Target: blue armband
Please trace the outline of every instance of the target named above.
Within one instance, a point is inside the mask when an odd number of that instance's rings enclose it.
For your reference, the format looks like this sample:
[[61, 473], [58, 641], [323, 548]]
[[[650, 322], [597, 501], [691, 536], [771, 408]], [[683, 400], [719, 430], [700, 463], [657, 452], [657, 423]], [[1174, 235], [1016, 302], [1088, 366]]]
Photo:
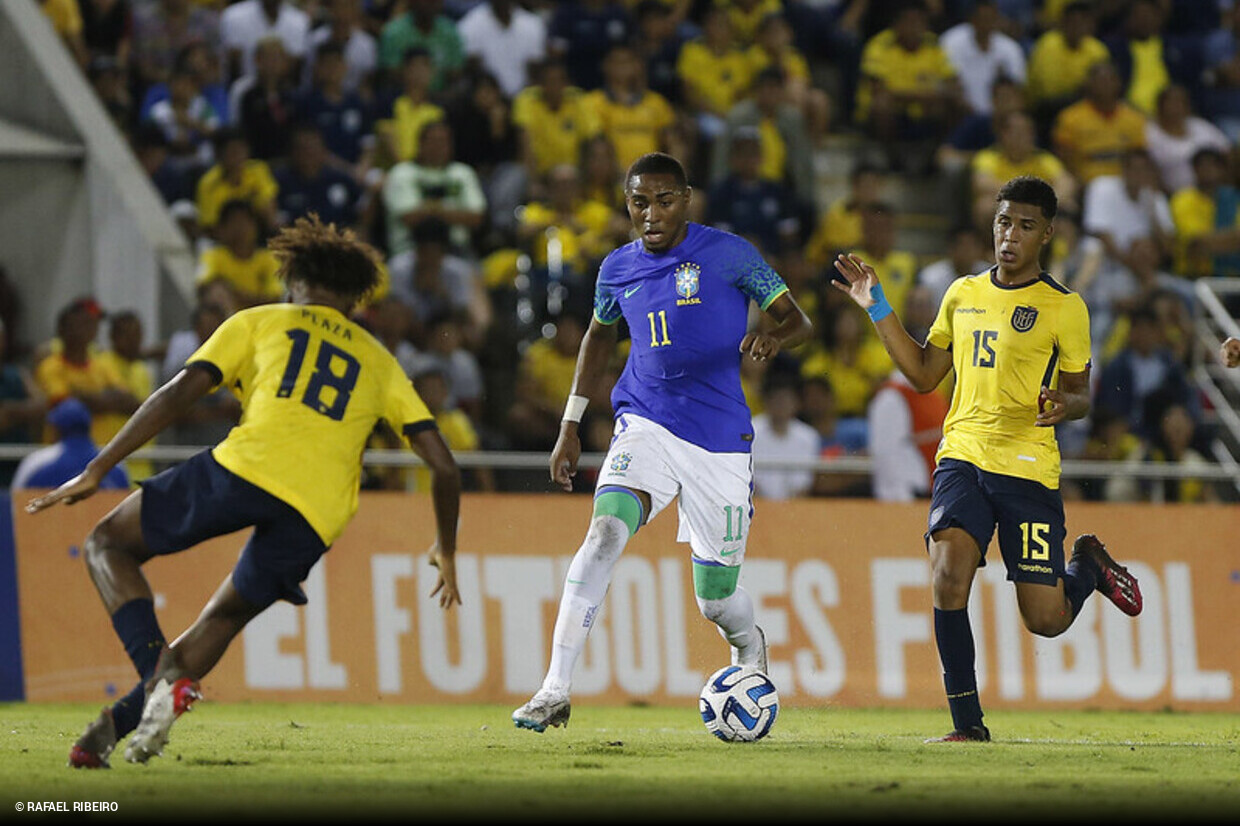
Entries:
[[884, 318], [892, 313], [893, 309], [884, 294], [881, 283], [876, 282], [874, 286], [871, 290], [871, 297], [874, 299], [875, 303], [866, 309], [871, 320], [876, 324]]

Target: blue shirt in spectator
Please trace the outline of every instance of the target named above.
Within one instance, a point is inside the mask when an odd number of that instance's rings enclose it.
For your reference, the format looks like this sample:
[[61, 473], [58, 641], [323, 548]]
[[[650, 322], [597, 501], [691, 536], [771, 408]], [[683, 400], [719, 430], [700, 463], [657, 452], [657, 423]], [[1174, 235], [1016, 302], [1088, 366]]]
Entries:
[[608, 2], [592, 8], [578, 2], [564, 2], [557, 6], [548, 27], [548, 38], [553, 51], [561, 53], [572, 83], [582, 89], [589, 90], [601, 88], [603, 80], [600, 57], [608, 52], [612, 46], [628, 42], [631, 26], [631, 20], [625, 8], [616, 2]]
[[337, 100], [328, 99], [319, 89], [311, 89], [296, 99], [296, 117], [298, 121], [315, 125], [322, 135], [328, 151], [333, 155], [351, 164], [358, 162], [364, 148], [364, 143], [374, 131], [374, 113], [370, 105], [355, 92], [346, 92]]
[[352, 226], [357, 222], [358, 205], [363, 191], [353, 177], [333, 167], [322, 166], [317, 173], [308, 177], [290, 164], [277, 169], [275, 175], [279, 188], [277, 205], [282, 221], [291, 222], [311, 212], [316, 212], [322, 221], [344, 227]]
[[[59, 433], [60, 439], [57, 443], [30, 453], [20, 461], [12, 481], [12, 488], [55, 488], [80, 474], [99, 452], [90, 435], [91, 414], [83, 402], [76, 398], [69, 398], [59, 404], [49, 412], [47, 420]], [[100, 484], [100, 489], [127, 489], [129, 485], [128, 475], [119, 464], [108, 472]]]
[[709, 189], [706, 222], [710, 225], [755, 241], [767, 254], [777, 253], [781, 248], [783, 240], [794, 237], [799, 229], [799, 222], [787, 189], [775, 182], [757, 179], [747, 181], [733, 174]]
[[[218, 116], [221, 126], [227, 125], [230, 111], [229, 99], [227, 87], [221, 83], [211, 83], [201, 88], [200, 92]], [[168, 83], [155, 83], [148, 88], [140, 105], [139, 121], [144, 122], [148, 120], [151, 108], [156, 104], [168, 99], [169, 93]]]

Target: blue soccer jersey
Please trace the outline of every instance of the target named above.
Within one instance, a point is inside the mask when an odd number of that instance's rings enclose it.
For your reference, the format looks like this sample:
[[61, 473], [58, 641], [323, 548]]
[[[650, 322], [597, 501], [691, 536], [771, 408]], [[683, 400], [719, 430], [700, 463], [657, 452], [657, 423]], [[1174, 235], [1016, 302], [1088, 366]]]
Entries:
[[593, 317], [600, 323], [611, 325], [625, 318], [633, 338], [627, 364], [611, 396], [616, 415], [631, 412], [660, 424], [676, 436], [712, 452], [749, 452], [752, 440], [751, 416], [740, 385], [740, 344], [747, 331], [749, 300], [754, 300], [764, 310], [789, 288], [752, 245], [736, 235], [690, 222], [684, 241], [665, 253], [647, 253], [640, 239], [610, 253], [601, 265], [596, 286]]

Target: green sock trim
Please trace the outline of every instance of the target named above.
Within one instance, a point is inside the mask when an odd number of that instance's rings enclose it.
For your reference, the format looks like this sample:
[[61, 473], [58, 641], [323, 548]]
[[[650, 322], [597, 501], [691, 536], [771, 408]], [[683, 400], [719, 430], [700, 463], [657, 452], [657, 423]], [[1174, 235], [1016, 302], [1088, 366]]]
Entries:
[[694, 590], [698, 598], [705, 600], [715, 600], [727, 598], [735, 592], [740, 572], [740, 566], [726, 566], [694, 559], [693, 572]]
[[593, 516], [609, 515], [618, 518], [625, 523], [629, 530], [630, 537], [634, 535], [640, 527], [644, 520], [643, 508], [640, 501], [635, 493], [625, 488], [614, 486], [610, 486], [600, 490], [594, 500]]

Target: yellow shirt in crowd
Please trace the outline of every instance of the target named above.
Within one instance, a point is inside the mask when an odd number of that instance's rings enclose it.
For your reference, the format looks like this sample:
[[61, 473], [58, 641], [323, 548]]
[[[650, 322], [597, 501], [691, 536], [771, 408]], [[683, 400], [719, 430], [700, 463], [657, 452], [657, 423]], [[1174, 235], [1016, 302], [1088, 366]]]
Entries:
[[[955, 70], [935, 35], [927, 33], [916, 50], [910, 52], [900, 46], [892, 29], [885, 29], [870, 39], [864, 48], [861, 60], [861, 75], [875, 80], [894, 93], [928, 93], [937, 90], [943, 82], [955, 76]], [[869, 115], [871, 93], [867, 84], [862, 83], [858, 90], [856, 116], [858, 121], [865, 121]], [[921, 105], [914, 103], [906, 111], [907, 116], [915, 119], [924, 116]]]
[[599, 130], [610, 140], [615, 151], [617, 162], [620, 169], [627, 169], [639, 156], [660, 150], [662, 132], [675, 123], [675, 114], [671, 106], [663, 96], [653, 91], [644, 91], [639, 98], [627, 102], [614, 99], [602, 88], [586, 95], [586, 104], [599, 126]]
[[571, 391], [576, 362], [576, 355], [565, 355], [559, 352], [551, 341], [546, 339], [539, 339], [530, 345], [524, 357], [523, 367], [534, 382], [546, 402], [557, 408], [563, 407]]
[[238, 184], [233, 184], [224, 177], [223, 169], [218, 163], [204, 174], [197, 185], [198, 223], [205, 228], [215, 227], [223, 205], [232, 200], [246, 200], [262, 213], [273, 203], [278, 194], [279, 188], [268, 164], [262, 160], [252, 159], [245, 162]]
[[[113, 371], [120, 377], [123, 385], [137, 400], [144, 401], [154, 389], [154, 376], [150, 367], [143, 359], [127, 360], [114, 351], [108, 350], [99, 354], [98, 359], [108, 364]], [[138, 482], [154, 474], [154, 467], [150, 460], [125, 459], [125, 468], [132, 484]], [[142, 447], [154, 444], [153, 439]], [[124, 421], [128, 417], [120, 417]]]
[[394, 149], [396, 162], [413, 160], [417, 155], [422, 130], [428, 124], [442, 120], [447, 116], [442, 107], [429, 102], [415, 103], [407, 96], [401, 95], [393, 104], [392, 117], [381, 121], [377, 124], [377, 130], [390, 136]]
[[252, 255], [244, 259], [238, 257], [227, 247], [220, 245], [206, 250], [201, 254], [197, 282], [200, 286], [221, 278], [242, 294], [266, 300], [277, 300], [283, 295], [284, 285], [278, 276], [279, 262], [274, 253], [263, 247], [257, 248]]
[[827, 375], [835, 396], [838, 415], [845, 417], [860, 417], [866, 415], [869, 402], [877, 385], [891, 373], [892, 362], [882, 345], [876, 338], [871, 337], [862, 343], [858, 356], [852, 364], [847, 363], [827, 348], [817, 348], [806, 356], [802, 363], [801, 374], [806, 377]]
[[554, 110], [546, 103], [540, 87], [530, 86], [519, 92], [513, 102], [512, 115], [513, 122], [527, 133], [537, 172], [544, 173], [554, 166], [562, 163], [579, 164], [581, 147], [586, 140], [597, 133], [599, 129], [596, 117], [590, 107], [585, 104], [585, 95], [574, 86], [567, 89], [560, 107]]
[[805, 254], [808, 261], [820, 267], [828, 265], [839, 252], [856, 247], [861, 241], [862, 216], [856, 205], [851, 203], [844, 197], [830, 204], [807, 243]]
[[1073, 94], [1081, 87], [1090, 69], [1095, 63], [1110, 59], [1110, 54], [1104, 43], [1092, 36], [1084, 37], [1076, 49], [1070, 49], [1061, 31], [1050, 30], [1037, 39], [1030, 53], [1026, 91], [1031, 102], [1038, 103], [1060, 99]]
[[1053, 182], [1064, 172], [1064, 164], [1051, 153], [1046, 151], [1036, 151], [1021, 161], [1013, 161], [1002, 153], [997, 147], [989, 147], [978, 152], [971, 161], [972, 172], [976, 175], [985, 175], [1001, 182], [1005, 182], [1019, 176], [1029, 175], [1041, 178], [1046, 181]]
[[731, 47], [722, 55], [716, 53], [701, 39], [687, 42], [681, 49], [677, 62], [676, 71], [683, 85], [700, 98], [709, 111], [720, 116], [725, 116], [735, 103], [745, 95], [751, 83], [752, 66], [745, 52]]
[[[109, 388], [126, 389], [125, 381], [109, 360], [101, 359], [99, 354], [91, 355], [84, 365], [69, 361], [58, 351], [41, 359], [35, 369], [34, 379], [47, 397], [50, 408], [71, 396], [81, 394], [98, 394]], [[103, 446], [123, 427], [129, 416], [119, 413], [92, 413], [90, 434], [96, 445]], [[45, 429], [44, 440], [49, 442], [55, 439], [54, 429], [50, 425]]]
[[1080, 100], [1060, 112], [1054, 124], [1052, 138], [1058, 156], [1083, 185], [1100, 176], [1120, 174], [1122, 157], [1129, 149], [1145, 147], [1145, 116], [1126, 103], [1120, 102], [1110, 114], [1099, 111], [1089, 100]]
[[[531, 202], [522, 209], [520, 224], [528, 226], [557, 226], [556, 236], [561, 246], [560, 254], [564, 262], [573, 266], [580, 273], [584, 273], [590, 263], [601, 259], [612, 248], [608, 244], [607, 232], [612, 220], [613, 212], [608, 206], [592, 200], [583, 200], [573, 208], [573, 219], [580, 227], [579, 231], [560, 221], [557, 212], [549, 206], [540, 202]], [[547, 250], [548, 240], [544, 234], [535, 239], [533, 247], [533, 260], [537, 266], [547, 265]]]

